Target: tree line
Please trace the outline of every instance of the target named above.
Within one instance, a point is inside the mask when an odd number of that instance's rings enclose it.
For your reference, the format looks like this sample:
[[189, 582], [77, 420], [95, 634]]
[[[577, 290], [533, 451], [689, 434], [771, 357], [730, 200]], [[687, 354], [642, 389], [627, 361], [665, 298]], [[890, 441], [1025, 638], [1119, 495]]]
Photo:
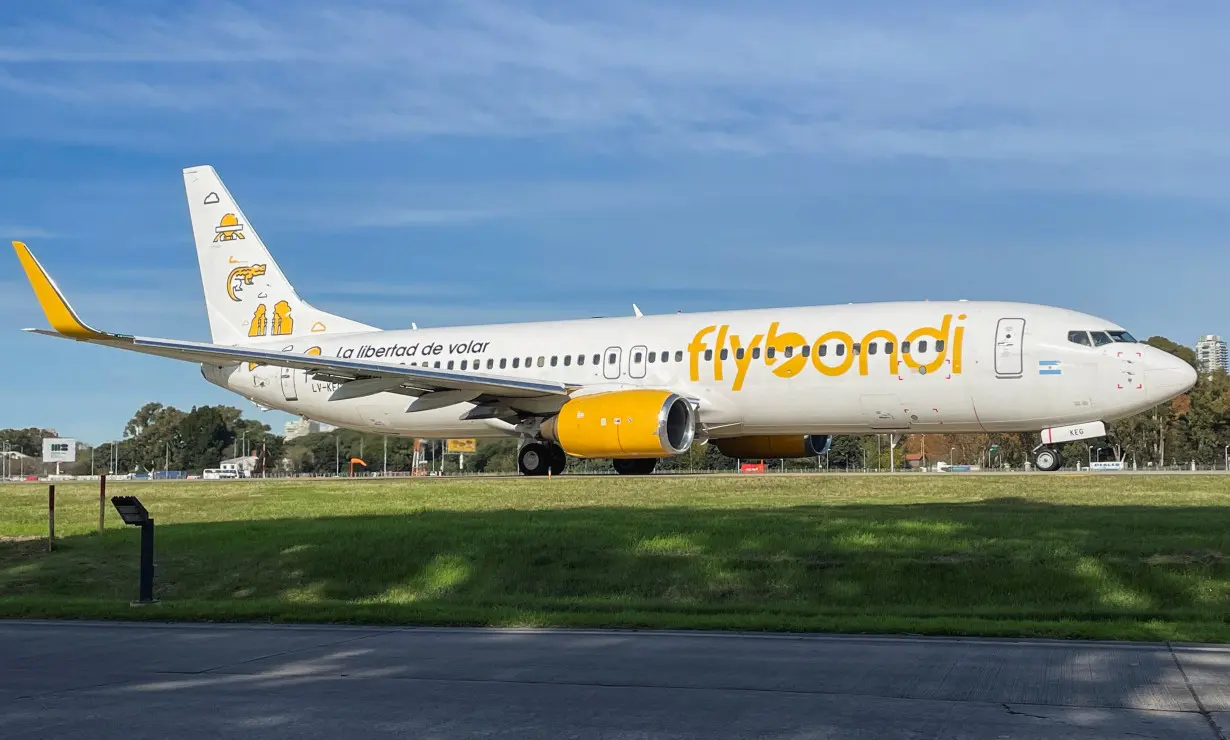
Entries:
[[[357, 472], [410, 471], [414, 455], [413, 439], [339, 429], [286, 440], [259, 421], [243, 418], [240, 409], [227, 406], [199, 406], [188, 411], [148, 402], [127, 423], [121, 440], [79, 450], [76, 464], [61, 466], [64, 473], [85, 474], [92, 472], [148, 473], [167, 470], [198, 474], [228, 458], [251, 454], [257, 457], [256, 474], [348, 474], [352, 457], [366, 462]], [[1068, 463], [1118, 459], [1141, 466], [1224, 465], [1230, 440], [1230, 379], [1223, 370], [1212, 374], [1201, 373], [1195, 386], [1188, 393], [1130, 418], [1110, 423], [1109, 438], [1067, 445], [1060, 450]], [[880, 469], [908, 467], [911, 457], [957, 464], [1022, 467], [1038, 442], [1036, 432], [1001, 434], [919, 435], [850, 435], [835, 438], [827, 455], [817, 458], [772, 462], [787, 469]], [[516, 472], [516, 439], [480, 440], [476, 452], [463, 457], [445, 452], [442, 439], [425, 442], [421, 457], [431, 470], [487, 472]], [[712, 445], [700, 444], [685, 454], [661, 460], [658, 470], [732, 470], [738, 462], [722, 456]], [[41, 454], [42, 438], [53, 435], [47, 429], [0, 429], [0, 440], [34, 458]], [[1155, 335], [1146, 342], [1197, 366], [1194, 350]], [[610, 469], [609, 461], [573, 461], [573, 465], [596, 473]]]

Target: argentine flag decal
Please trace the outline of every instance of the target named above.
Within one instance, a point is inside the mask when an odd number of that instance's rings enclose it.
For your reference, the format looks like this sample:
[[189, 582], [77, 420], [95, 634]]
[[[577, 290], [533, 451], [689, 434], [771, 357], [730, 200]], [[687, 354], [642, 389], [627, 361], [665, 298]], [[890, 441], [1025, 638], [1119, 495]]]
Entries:
[[1061, 375], [1062, 373], [1061, 362], [1058, 360], [1040, 360], [1038, 371], [1040, 375]]

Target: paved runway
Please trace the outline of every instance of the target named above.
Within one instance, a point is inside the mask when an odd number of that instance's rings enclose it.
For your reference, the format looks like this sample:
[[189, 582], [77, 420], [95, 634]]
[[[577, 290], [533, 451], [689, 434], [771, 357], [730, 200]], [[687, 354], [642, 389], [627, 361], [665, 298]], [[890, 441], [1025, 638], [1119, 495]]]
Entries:
[[956, 739], [1222, 738], [1230, 723], [1230, 648], [1075, 642], [597, 631], [0, 622], [0, 738], [211, 738], [222, 737], [330, 738], [373, 737], [783, 738]]

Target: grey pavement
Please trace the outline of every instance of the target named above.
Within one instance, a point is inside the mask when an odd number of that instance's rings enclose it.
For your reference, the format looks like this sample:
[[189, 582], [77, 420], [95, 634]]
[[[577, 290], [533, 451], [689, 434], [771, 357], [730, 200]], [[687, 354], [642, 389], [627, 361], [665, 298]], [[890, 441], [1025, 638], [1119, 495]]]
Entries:
[[283, 738], [418, 737], [736, 738], [1019, 739], [1165, 738], [1225, 740], [1230, 723], [1230, 649], [1216, 646], [1045, 641], [581, 630], [465, 629], [0, 621], [0, 738], [165, 738], [266, 737]]

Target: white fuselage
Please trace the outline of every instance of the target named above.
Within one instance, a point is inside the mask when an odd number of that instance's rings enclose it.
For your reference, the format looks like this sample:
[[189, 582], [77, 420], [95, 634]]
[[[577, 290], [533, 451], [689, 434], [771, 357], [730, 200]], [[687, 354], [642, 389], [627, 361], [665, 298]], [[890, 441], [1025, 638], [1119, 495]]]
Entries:
[[[861, 304], [321, 335], [288, 336], [251, 346], [290, 352], [469, 371], [487, 375], [560, 381], [583, 387], [584, 394], [635, 387], [661, 388], [699, 399], [699, 420], [707, 437], [717, 438], [753, 434], [848, 434], [894, 431], [945, 432], [1028, 431], [1132, 415], [1185, 391], [1195, 375], [1175, 357], [1142, 343], [1118, 341], [1100, 346], [1072, 341], [1069, 332], [1123, 331], [1112, 322], [1075, 311], [1030, 304], [962, 301]], [[342, 427], [426, 438], [488, 437], [518, 434], [512, 423], [494, 419], [460, 420], [476, 403], [468, 402], [422, 411], [407, 411], [414, 397], [386, 391], [358, 398], [330, 400], [339, 385], [314, 380], [303, 370], [241, 364], [222, 367], [202, 366], [205, 377], [260, 404]]]

